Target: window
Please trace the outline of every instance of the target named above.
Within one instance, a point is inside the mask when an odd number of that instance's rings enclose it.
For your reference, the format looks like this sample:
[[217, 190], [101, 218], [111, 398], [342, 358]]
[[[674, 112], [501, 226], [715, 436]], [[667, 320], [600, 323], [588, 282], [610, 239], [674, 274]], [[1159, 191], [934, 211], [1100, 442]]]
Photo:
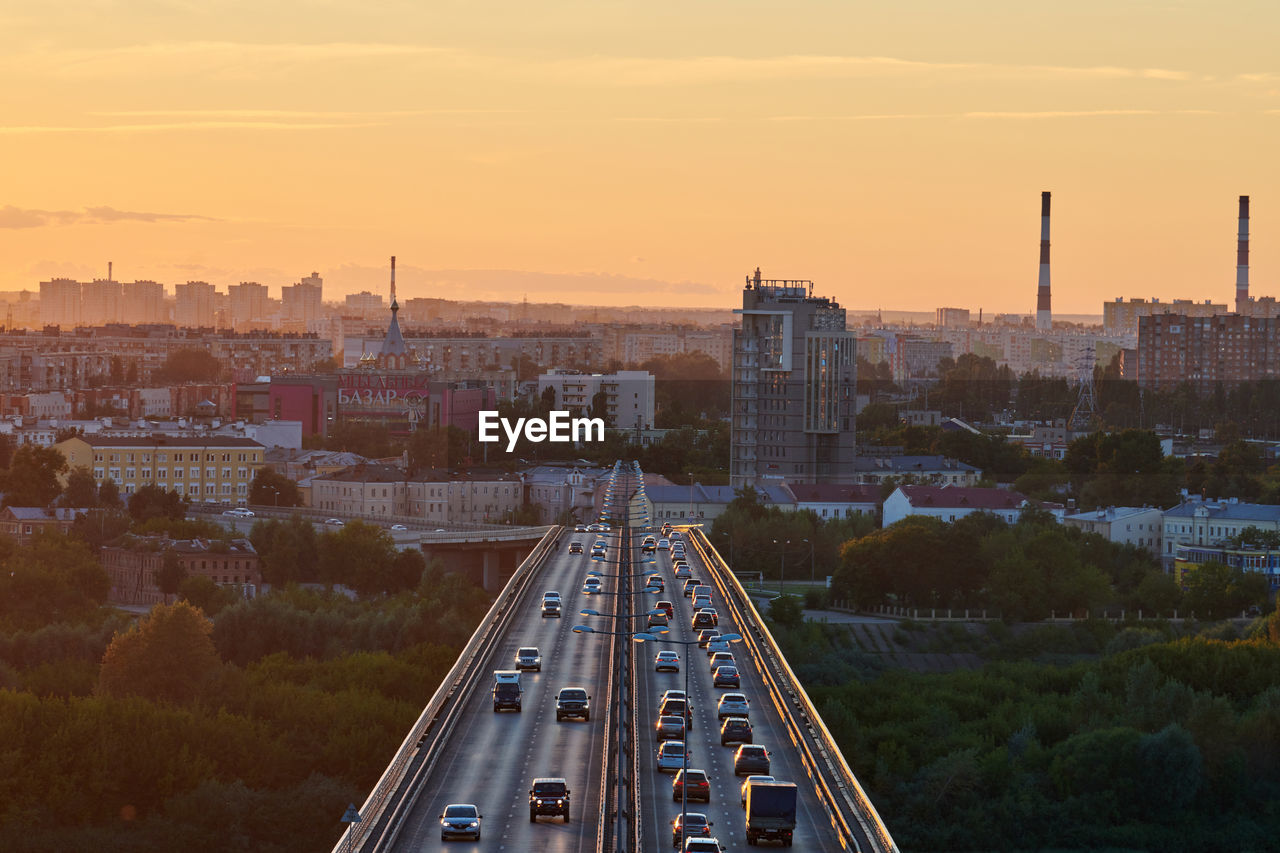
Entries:
[[93, 468], [93, 475], [96, 480], [101, 480], [104, 475], [104, 469], [100, 467]]
[[120, 474], [120, 468], [111, 468], [109, 472], [110, 479], [114, 480], [118, 483], [121, 479]]
[[206, 479], [214, 479], [216, 476], [216, 468], [210, 467], [206, 469]]
[[232, 469], [228, 467], [222, 469], [222, 479], [231, 479], [231, 473]]

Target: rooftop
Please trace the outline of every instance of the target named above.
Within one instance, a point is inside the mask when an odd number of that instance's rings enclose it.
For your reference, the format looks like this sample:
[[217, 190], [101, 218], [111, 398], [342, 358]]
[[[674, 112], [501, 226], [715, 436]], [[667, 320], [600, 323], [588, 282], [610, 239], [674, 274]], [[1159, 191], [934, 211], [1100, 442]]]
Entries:
[[1027, 498], [1021, 494], [1010, 490], [990, 488], [945, 486], [940, 487], [928, 486], [904, 485], [895, 490], [901, 492], [913, 507], [965, 508], [976, 509], [1016, 509], [1028, 504]]

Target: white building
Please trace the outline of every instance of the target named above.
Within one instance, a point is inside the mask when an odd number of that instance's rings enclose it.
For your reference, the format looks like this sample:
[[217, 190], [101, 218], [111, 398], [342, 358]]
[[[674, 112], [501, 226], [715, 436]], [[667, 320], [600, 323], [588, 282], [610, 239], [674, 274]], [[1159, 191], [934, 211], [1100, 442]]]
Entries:
[[607, 427], [622, 429], [644, 429], [652, 426], [654, 419], [654, 376], [646, 371], [621, 371], [611, 374], [587, 374], [564, 371], [554, 371], [538, 376], [538, 393], [542, 394], [549, 387], [555, 390], [555, 409], [589, 412], [595, 395], [603, 391], [606, 396]]
[[1016, 523], [1023, 509], [1029, 505], [1028, 498], [1011, 490], [983, 488], [919, 486], [907, 485], [898, 487], [885, 501], [883, 507], [883, 526], [887, 527], [909, 516], [928, 516], [938, 518], [946, 522], [953, 522], [973, 512], [982, 511], [991, 513], [1011, 524]]
[[1163, 512], [1159, 508], [1147, 507], [1108, 507], [1091, 511], [1065, 515], [1064, 523], [1079, 527], [1086, 532], [1097, 533], [1109, 541], [1120, 544], [1127, 544], [1144, 548], [1157, 557], [1161, 554]]

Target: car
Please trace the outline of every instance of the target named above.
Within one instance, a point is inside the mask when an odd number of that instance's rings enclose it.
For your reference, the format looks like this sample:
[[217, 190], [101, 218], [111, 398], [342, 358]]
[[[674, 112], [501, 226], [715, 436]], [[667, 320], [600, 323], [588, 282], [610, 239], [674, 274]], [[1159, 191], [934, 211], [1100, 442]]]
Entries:
[[392, 524], [389, 529], [392, 531], [407, 531], [408, 527], [403, 524]]
[[233, 508], [222, 512], [222, 516], [227, 516], [245, 518], [250, 518], [255, 516], [254, 512], [245, 508]]
[[651, 574], [645, 583], [647, 587], [658, 592], [663, 592], [665, 588], [664, 580], [660, 574]]
[[597, 594], [601, 592], [602, 586], [602, 582], [599, 577], [591, 576], [584, 580], [582, 591], [586, 594]]
[[658, 550], [670, 550], [670, 542], [668, 538], [660, 538], [657, 542], [657, 546], [656, 546]]
[[732, 742], [741, 743], [752, 743], [753, 737], [751, 724], [748, 718], [733, 716], [724, 719], [721, 725], [720, 738], [722, 747]]
[[550, 599], [561, 600], [562, 597], [559, 591], [553, 590], [548, 590], [550, 591], [545, 591], [543, 596], [544, 600]]
[[731, 650], [729, 643], [716, 637], [709, 642], [706, 647], [708, 656], [712, 655], [719, 652], [727, 652]]
[[673, 540], [673, 545], [675, 540], [680, 540], [684, 537], [680, 530], [672, 529], [669, 534], [669, 538]]
[[727, 665], [716, 668], [713, 674], [713, 688], [726, 688], [731, 687], [736, 689], [741, 687], [739, 672], [735, 666]]
[[568, 554], [583, 554], [584, 550], [583, 545], [579, 542], [571, 542], [568, 548]]
[[542, 661], [538, 647], [520, 647], [515, 654], [515, 668], [518, 670], [524, 670], [541, 671], [541, 665]]
[[726, 651], [717, 651], [709, 655], [709, 671], [713, 672], [718, 667], [722, 665], [736, 665], [733, 653]]
[[672, 795], [674, 801], [679, 802], [683, 798], [689, 800], [699, 800], [710, 803], [711, 796], [709, 780], [705, 771], [701, 769], [689, 768], [678, 770], [672, 785]]
[[538, 816], [560, 816], [566, 824], [570, 821], [570, 791], [566, 779], [553, 777], [534, 778], [529, 789], [529, 822], [536, 822]]
[[659, 716], [655, 725], [655, 731], [657, 742], [672, 739], [683, 741], [685, 734], [685, 721], [682, 716], [672, 715]]
[[772, 782], [777, 781], [772, 775], [749, 775], [743, 782], [740, 789], [741, 795], [741, 803], [744, 810], [746, 806], [747, 793], [748, 787], [755, 782]]
[[483, 816], [479, 812], [478, 807], [473, 804], [447, 804], [440, 817], [441, 841], [447, 841], [453, 838], [462, 837], [471, 838], [476, 841], [481, 840], [481, 821]]
[[593, 524], [587, 525], [586, 530], [589, 532], [596, 532], [600, 531], [604, 529], [602, 525], [598, 523], [591, 523]]
[[565, 687], [559, 691], [556, 701], [556, 721], [559, 722], [567, 718], [574, 718], [579, 717], [585, 721], [589, 721], [590, 717], [589, 695], [585, 689], [580, 687]]
[[686, 563], [675, 567], [674, 577], [679, 580], [683, 579], [686, 580], [692, 577], [691, 570]]
[[687, 699], [686, 691], [679, 689], [667, 689], [660, 698], [659, 705], [660, 705], [669, 699], [676, 699], [683, 700]]
[[[684, 767], [687, 760], [685, 753], [685, 742], [681, 740], [665, 740], [659, 745], [656, 755], [656, 767], [659, 772], [677, 772]], [[692, 750], [688, 757], [692, 756]]]
[[663, 627], [664, 628], [669, 626], [669, 620], [665, 613], [661, 612], [650, 613], [647, 620], [647, 628]]
[[682, 853], [723, 853], [724, 848], [715, 837], [691, 837], [685, 840]]
[[675, 651], [665, 650], [657, 653], [654, 660], [655, 672], [661, 672], [663, 671], [680, 672], [680, 660], [678, 655]]
[[683, 816], [678, 815], [671, 821], [672, 829], [672, 847], [678, 849], [685, 838], [693, 839], [710, 836], [710, 827], [714, 825], [705, 814], [696, 812], [686, 812]]
[[710, 585], [703, 583], [694, 588], [692, 592], [692, 597], [695, 598], [705, 597], [709, 599], [712, 595], [713, 590]]
[[543, 598], [541, 617], [546, 618], [551, 617], [556, 618], [561, 618], [561, 602], [559, 598]]
[[745, 694], [738, 692], [729, 692], [721, 695], [717, 707], [717, 717], [722, 720], [730, 716], [738, 716], [747, 717], [749, 713], [749, 702]]
[[686, 721], [686, 726], [691, 730], [693, 727], [693, 721], [691, 709], [686, 698], [673, 698], [664, 698], [659, 705], [659, 715], [672, 715], [683, 716]]
[[652, 536], [648, 536], [643, 540], [642, 547], [642, 553], [653, 553], [656, 549], [656, 539]]
[[678, 542], [672, 542], [670, 549], [670, 556], [674, 559], [684, 557], [686, 552], [682, 544]]
[[763, 745], [743, 744], [736, 749], [734, 756], [734, 775], [768, 774], [770, 770], [770, 755]]
[[708, 644], [715, 638], [721, 636], [721, 632], [715, 628], [706, 628], [699, 631], [698, 638], [698, 645], [704, 648], [708, 648]]
[[704, 605], [696, 608], [696, 611], [710, 615], [712, 619], [713, 626], [718, 626], [718, 613], [715, 608], [708, 605]]
[[694, 630], [707, 629], [715, 628], [716, 622], [714, 615], [704, 610], [699, 610], [693, 616], [691, 620], [691, 627]]
[[339, 527], [345, 526], [342, 520], [335, 518], [329, 518], [324, 521], [324, 525]]
[[684, 597], [691, 598], [692, 596], [692, 591], [698, 586], [702, 585], [700, 580], [693, 578], [687, 578], [683, 588], [683, 593]]
[[574, 526], [574, 532], [587, 532], [587, 526], [579, 524]]
[[655, 609], [659, 609], [664, 611], [668, 617], [670, 619], [674, 618], [674, 605], [671, 601], [665, 600], [659, 600], [655, 605]]

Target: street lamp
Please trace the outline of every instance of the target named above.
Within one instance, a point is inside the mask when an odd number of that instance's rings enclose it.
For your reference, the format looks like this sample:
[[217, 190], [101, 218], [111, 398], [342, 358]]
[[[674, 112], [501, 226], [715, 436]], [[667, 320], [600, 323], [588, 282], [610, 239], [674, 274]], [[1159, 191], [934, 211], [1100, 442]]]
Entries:
[[[635, 643], [654, 642], [677, 644], [686, 648], [686, 659], [682, 663], [686, 714], [691, 718], [691, 708], [689, 692], [689, 672], [690, 662], [687, 658], [687, 648], [698, 644], [699, 640], [679, 640], [666, 637], [659, 637], [656, 632], [648, 631], [633, 634], [632, 639]], [[681, 793], [681, 843], [684, 839], [687, 823], [687, 800], [689, 740], [689, 727], [686, 725], [682, 763], [682, 772], [681, 777], [684, 781]], [[742, 641], [741, 634], [730, 633], [717, 636], [716, 640], [730, 643]]]
[[815, 562], [814, 558], [815, 552], [815, 543], [807, 538], [800, 541], [810, 544], [811, 572], [811, 587], [816, 583]]
[[779, 585], [780, 591], [779, 595], [785, 595], [785, 558], [786, 546], [791, 544], [790, 540], [781, 540], [774, 539], [772, 543], [780, 545], [780, 581]]

